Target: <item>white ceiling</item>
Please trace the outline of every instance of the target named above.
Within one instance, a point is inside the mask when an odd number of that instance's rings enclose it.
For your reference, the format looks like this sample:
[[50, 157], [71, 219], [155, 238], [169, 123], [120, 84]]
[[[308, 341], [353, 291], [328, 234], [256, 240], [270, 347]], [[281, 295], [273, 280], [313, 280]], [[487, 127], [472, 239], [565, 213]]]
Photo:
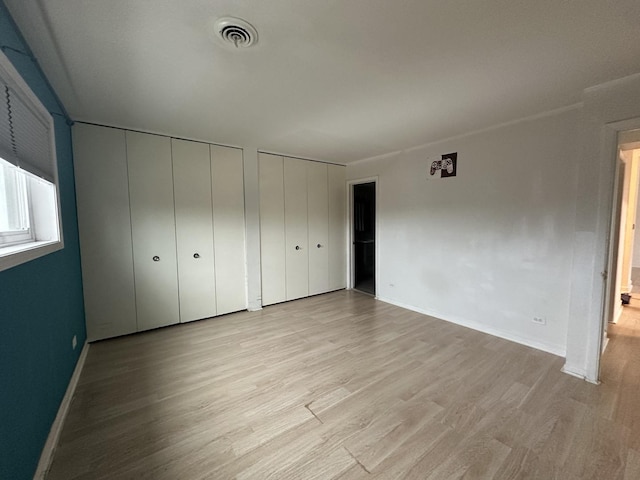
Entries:
[[[72, 118], [82, 120], [240, 146], [252, 146], [268, 151], [344, 163], [419, 145], [580, 102], [582, 89], [640, 71], [640, 1], [634, 0], [139, 0], [4, 0]], [[257, 28], [260, 42], [254, 47], [243, 50], [221, 44], [211, 31], [214, 20], [225, 14], [244, 18]]]

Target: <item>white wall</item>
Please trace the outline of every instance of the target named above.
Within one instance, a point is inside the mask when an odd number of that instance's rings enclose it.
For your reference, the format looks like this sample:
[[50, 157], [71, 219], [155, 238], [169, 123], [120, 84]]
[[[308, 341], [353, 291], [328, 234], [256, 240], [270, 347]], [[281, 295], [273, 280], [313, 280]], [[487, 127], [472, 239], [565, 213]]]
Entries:
[[584, 123], [580, 139], [578, 183], [578, 198], [576, 216], [576, 229], [574, 241], [574, 259], [571, 275], [571, 300], [565, 372], [583, 377], [592, 382], [598, 382], [603, 325], [603, 311], [607, 311], [605, 287], [612, 288], [611, 275], [606, 283], [602, 274], [611, 270], [608, 253], [611, 228], [613, 191], [618, 132], [640, 128], [640, 73], [585, 90], [583, 97]]
[[[493, 130], [400, 153], [384, 158], [360, 162], [346, 167], [349, 180], [379, 176], [378, 232], [378, 298], [562, 355], [566, 345], [573, 250], [577, 179], [577, 150], [581, 111], [576, 108], [549, 116], [520, 122]], [[430, 161], [453, 151], [458, 151], [458, 177], [427, 181]], [[547, 326], [534, 325], [532, 317], [545, 317]]]

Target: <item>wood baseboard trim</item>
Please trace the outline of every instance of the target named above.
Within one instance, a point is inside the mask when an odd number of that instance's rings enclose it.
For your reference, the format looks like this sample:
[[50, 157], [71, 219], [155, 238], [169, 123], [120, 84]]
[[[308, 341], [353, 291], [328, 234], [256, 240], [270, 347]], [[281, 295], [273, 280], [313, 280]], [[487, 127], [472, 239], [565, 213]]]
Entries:
[[44, 480], [52, 461], [54, 452], [58, 442], [63, 425], [65, 420], [83, 368], [85, 363], [89, 347], [89, 343], [85, 342], [82, 350], [64, 396], [57, 413], [42, 451], [39, 462], [34, 475], [34, 480]]

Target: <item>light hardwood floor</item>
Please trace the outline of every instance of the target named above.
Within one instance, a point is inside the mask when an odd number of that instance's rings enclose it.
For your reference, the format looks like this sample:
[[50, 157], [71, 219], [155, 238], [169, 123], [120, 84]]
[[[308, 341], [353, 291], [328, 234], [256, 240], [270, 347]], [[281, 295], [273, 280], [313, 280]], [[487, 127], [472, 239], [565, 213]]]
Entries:
[[299, 479], [304, 480], [401, 479], [640, 479], [640, 308], [634, 299], [619, 324], [611, 328], [611, 340], [603, 361], [603, 383], [599, 387], [561, 373], [562, 358], [392, 306], [356, 292], [342, 291], [283, 304], [97, 343], [92, 345], [47, 479]]

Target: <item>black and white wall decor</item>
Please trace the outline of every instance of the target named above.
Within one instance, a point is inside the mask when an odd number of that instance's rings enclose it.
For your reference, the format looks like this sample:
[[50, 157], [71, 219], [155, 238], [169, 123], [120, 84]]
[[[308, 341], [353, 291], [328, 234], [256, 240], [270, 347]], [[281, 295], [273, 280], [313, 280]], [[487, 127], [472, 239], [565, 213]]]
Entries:
[[434, 160], [430, 162], [429, 178], [440, 178], [455, 177], [457, 173], [457, 152], [453, 152], [455, 153], [443, 154], [440, 160]]

